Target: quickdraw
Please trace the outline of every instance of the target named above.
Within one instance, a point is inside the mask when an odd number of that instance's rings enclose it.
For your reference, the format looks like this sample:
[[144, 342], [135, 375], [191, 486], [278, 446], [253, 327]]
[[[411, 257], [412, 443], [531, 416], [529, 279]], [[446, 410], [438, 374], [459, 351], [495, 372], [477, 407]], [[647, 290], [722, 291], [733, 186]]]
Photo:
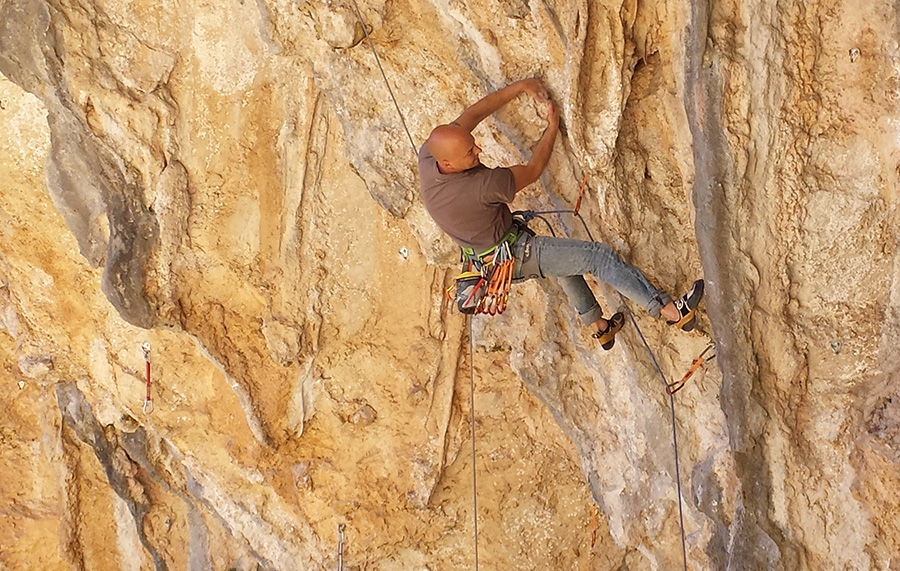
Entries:
[[[701, 353], [698, 358], [694, 360], [692, 364], [686, 373], [679, 381], [667, 384], [666, 392], [670, 397], [683, 388], [692, 375], [706, 362], [716, 358], [715, 349], [715, 342], [710, 342], [706, 348]], [[712, 355], [707, 358], [707, 354], [711, 351], [713, 351]]]
[[588, 175], [585, 173], [580, 187], [579, 194], [574, 207], [573, 211], [573, 215], [578, 216], [580, 209], [583, 197], [586, 187]]
[[149, 342], [142, 343], [142, 350], [145, 363], [146, 393], [145, 399], [141, 410], [146, 414], [151, 414], [154, 408], [151, 390], [151, 367], [150, 363], [151, 347]]
[[339, 542], [338, 547], [338, 571], [344, 571], [343, 558], [343, 552], [345, 537], [345, 524], [342, 523], [338, 525]]
[[448, 300], [456, 302], [461, 313], [495, 315], [503, 313], [507, 306], [513, 278], [515, 261], [508, 241], [504, 240], [487, 255], [483, 254], [476, 258], [466, 256], [464, 271], [446, 291]]
[[496, 251], [490, 263], [491, 268], [487, 280], [487, 292], [476, 309], [476, 313], [483, 313], [491, 315], [501, 314], [506, 309], [512, 281], [514, 260], [508, 244], [504, 242], [500, 248]]

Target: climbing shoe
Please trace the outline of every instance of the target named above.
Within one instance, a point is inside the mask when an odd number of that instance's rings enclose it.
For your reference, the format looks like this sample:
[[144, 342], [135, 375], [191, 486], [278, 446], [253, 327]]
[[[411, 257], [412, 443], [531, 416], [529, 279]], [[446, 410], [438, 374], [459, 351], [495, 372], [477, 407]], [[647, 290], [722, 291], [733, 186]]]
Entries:
[[699, 304], [704, 292], [704, 282], [702, 279], [694, 282], [690, 290], [674, 302], [675, 308], [680, 312], [680, 318], [675, 321], [667, 321], [668, 324], [677, 326], [685, 331], [689, 331], [693, 330], [696, 324], [696, 319], [695, 310]]
[[616, 333], [623, 327], [625, 321], [622, 313], [617, 311], [614, 315], [607, 319], [607, 326], [605, 330], [598, 331], [592, 334], [593, 338], [598, 339], [603, 349], [608, 351], [614, 346]]

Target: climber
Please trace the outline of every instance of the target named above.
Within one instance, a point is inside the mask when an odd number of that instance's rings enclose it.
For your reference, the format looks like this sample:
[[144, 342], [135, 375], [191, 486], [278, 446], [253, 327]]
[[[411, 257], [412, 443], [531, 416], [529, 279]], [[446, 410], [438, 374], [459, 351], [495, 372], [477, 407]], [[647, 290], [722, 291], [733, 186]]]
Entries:
[[[456, 242], [471, 259], [505, 241], [515, 256], [514, 278], [518, 280], [556, 276], [582, 319], [605, 350], [613, 348], [616, 334], [624, 325], [624, 316], [618, 311], [607, 320], [582, 274], [589, 273], [608, 284], [623, 295], [645, 307], [652, 316], [665, 318], [667, 322], [689, 332], [696, 323], [695, 310], [703, 294], [703, 280], [697, 280], [689, 291], [675, 301], [665, 292], [653, 286], [639, 270], [624, 262], [618, 254], [607, 244], [533, 235], [522, 220], [514, 219], [509, 206], [519, 191], [536, 181], [548, 164], [559, 127], [559, 112], [542, 83], [536, 79], [525, 79], [513, 83], [488, 95], [468, 108], [451, 123], [436, 127], [418, 153], [421, 193], [425, 207], [437, 225]], [[488, 168], [481, 164], [479, 155], [482, 151], [471, 133], [479, 123], [522, 93], [528, 94], [540, 105], [545, 105], [548, 124], [527, 163], [503, 168]]]

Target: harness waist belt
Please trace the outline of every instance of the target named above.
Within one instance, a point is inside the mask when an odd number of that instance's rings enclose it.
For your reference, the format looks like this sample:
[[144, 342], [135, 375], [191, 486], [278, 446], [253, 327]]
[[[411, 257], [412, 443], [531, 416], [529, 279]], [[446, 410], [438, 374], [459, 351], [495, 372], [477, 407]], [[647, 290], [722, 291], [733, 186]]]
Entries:
[[497, 249], [506, 244], [511, 248], [515, 245], [521, 235], [530, 231], [525, 223], [519, 219], [514, 219], [511, 228], [503, 237], [499, 243], [477, 254], [473, 248], [462, 247], [461, 249], [464, 256], [471, 260], [476, 260], [480, 262], [492, 255]]

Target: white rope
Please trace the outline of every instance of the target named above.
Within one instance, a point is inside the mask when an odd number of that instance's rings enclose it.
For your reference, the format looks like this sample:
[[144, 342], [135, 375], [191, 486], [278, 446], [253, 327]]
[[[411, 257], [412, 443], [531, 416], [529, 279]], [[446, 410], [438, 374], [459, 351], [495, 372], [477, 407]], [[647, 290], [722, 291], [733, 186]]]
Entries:
[[356, 0], [352, 0], [356, 13], [358, 19], [377, 64], [388, 90], [391, 98], [399, 116], [404, 129], [409, 139], [413, 152], [414, 156], [417, 155], [417, 149], [406, 123], [404, 116], [395, 97], [385, 72], [382, 66], [380, 59], [368, 32], [367, 28], [363, 19]]
[[468, 326], [469, 348], [470, 380], [470, 415], [471, 437], [472, 467], [473, 503], [474, 539], [474, 558], [476, 571], [479, 569], [478, 545], [477, 495], [476, 458], [475, 429], [474, 396], [474, 348], [472, 315], [467, 315]]

